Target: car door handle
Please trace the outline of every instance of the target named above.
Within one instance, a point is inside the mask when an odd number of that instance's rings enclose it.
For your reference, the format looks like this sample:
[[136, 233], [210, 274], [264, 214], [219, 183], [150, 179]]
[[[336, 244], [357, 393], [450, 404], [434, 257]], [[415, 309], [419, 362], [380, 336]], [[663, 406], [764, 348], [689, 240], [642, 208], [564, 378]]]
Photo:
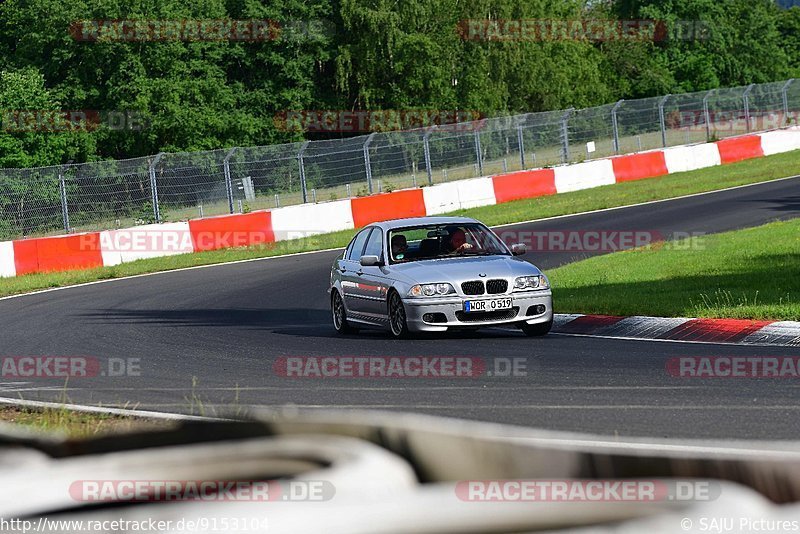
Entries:
[[363, 271], [361, 270], [359, 270], [355, 273], [360, 276], [363, 275]]

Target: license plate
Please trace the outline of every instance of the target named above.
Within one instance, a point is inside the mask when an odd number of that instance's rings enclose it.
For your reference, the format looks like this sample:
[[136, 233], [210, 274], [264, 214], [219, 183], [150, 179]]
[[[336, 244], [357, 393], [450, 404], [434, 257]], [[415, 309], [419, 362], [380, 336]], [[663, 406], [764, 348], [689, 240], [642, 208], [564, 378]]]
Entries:
[[491, 299], [464, 301], [464, 312], [483, 312], [510, 309], [512, 306], [512, 298]]

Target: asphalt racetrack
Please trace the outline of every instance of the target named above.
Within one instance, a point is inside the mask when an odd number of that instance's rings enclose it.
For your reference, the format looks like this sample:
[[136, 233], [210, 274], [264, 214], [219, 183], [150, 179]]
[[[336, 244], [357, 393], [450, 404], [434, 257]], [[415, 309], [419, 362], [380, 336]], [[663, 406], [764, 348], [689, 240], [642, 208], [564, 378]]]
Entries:
[[[669, 357], [719, 355], [800, 355], [798, 348], [774, 348], [618, 340], [555, 335], [533, 340], [513, 330], [497, 329], [397, 342], [380, 331], [340, 338], [332, 329], [326, 292], [331, 262], [338, 252], [317, 253], [159, 274], [0, 300], [0, 356], [65, 355], [134, 362], [136, 376], [98, 376], [72, 379], [0, 377], [0, 396], [36, 400], [65, 400], [76, 403], [211, 415], [244, 406], [383, 409], [419, 412], [547, 428], [623, 436], [765, 439], [800, 439], [798, 383], [790, 379], [692, 379], [671, 377], [664, 368]], [[501, 230], [649, 230], [669, 235], [674, 232], [720, 232], [800, 216], [800, 177], [652, 204], [505, 227]], [[453, 378], [287, 378], [274, 371], [274, 362], [288, 356], [466, 356], [484, 359], [489, 371], [516, 357], [525, 363], [525, 376]], [[525, 256], [545, 270], [591, 253], [550, 252]]]

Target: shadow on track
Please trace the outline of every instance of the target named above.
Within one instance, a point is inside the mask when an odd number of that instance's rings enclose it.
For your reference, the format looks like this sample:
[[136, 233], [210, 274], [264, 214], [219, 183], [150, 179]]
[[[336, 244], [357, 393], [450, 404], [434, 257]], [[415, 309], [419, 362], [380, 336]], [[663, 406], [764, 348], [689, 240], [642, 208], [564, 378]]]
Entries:
[[[330, 312], [326, 310], [304, 309], [276, 309], [246, 308], [234, 309], [218, 308], [216, 309], [191, 309], [167, 310], [145, 309], [141, 310], [125, 309], [98, 310], [92, 313], [80, 314], [91, 324], [142, 324], [169, 327], [220, 327], [225, 328], [238, 327], [248, 329], [265, 329], [280, 334], [305, 337], [340, 338], [357, 340], [359, 338], [392, 338], [387, 331], [377, 328], [362, 328], [357, 335], [339, 336], [331, 326]], [[490, 328], [457, 330], [440, 333], [426, 333], [417, 335], [414, 340], [459, 339], [478, 339], [519, 336], [523, 335], [510, 326], [505, 328]]]
[[762, 208], [763, 209], [774, 211], [792, 213], [792, 215], [788, 216], [784, 214], [775, 214], [775, 220], [786, 220], [797, 217], [800, 212], [800, 196], [790, 196], [788, 197], [751, 200], [743, 200], [742, 203], [771, 204]]
[[328, 326], [330, 313], [326, 310], [301, 309], [227, 308], [217, 308], [215, 309], [179, 309], [175, 310], [153, 309], [120, 309], [98, 310], [94, 313], [80, 314], [95, 324], [138, 324], [159, 325], [173, 327], [194, 327], [198, 326], [213, 327], [277, 328], [294, 326], [308, 328]]

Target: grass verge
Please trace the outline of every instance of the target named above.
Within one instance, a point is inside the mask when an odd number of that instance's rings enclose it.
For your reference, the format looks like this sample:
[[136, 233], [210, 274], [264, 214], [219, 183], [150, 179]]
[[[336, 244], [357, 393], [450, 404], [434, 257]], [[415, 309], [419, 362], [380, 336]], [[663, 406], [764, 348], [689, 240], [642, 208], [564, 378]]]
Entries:
[[625, 251], [591, 258], [554, 269], [548, 273], [554, 286], [554, 297], [559, 313], [590, 313], [616, 315], [641, 315], [786, 320], [800, 320], [800, 285], [798, 281], [798, 266], [800, 262], [800, 218], [741, 230]]
[[116, 433], [168, 428], [174, 425], [173, 421], [136, 418], [98, 413], [80, 412], [63, 409], [35, 409], [5, 405], [0, 407], [0, 422], [16, 424], [34, 430], [53, 432], [59, 432], [71, 438], [85, 438], [110, 433]]
[[[627, 205], [771, 180], [800, 174], [800, 159], [796, 151], [742, 162], [644, 180], [617, 184], [568, 193], [457, 211], [452, 214], [474, 217], [490, 226]], [[230, 249], [142, 260], [117, 266], [80, 271], [34, 274], [0, 280], [0, 296], [24, 293], [49, 288], [182, 268], [331, 248], [344, 247], [352, 236], [354, 231], [348, 230], [309, 238], [278, 243], [268, 247]]]

